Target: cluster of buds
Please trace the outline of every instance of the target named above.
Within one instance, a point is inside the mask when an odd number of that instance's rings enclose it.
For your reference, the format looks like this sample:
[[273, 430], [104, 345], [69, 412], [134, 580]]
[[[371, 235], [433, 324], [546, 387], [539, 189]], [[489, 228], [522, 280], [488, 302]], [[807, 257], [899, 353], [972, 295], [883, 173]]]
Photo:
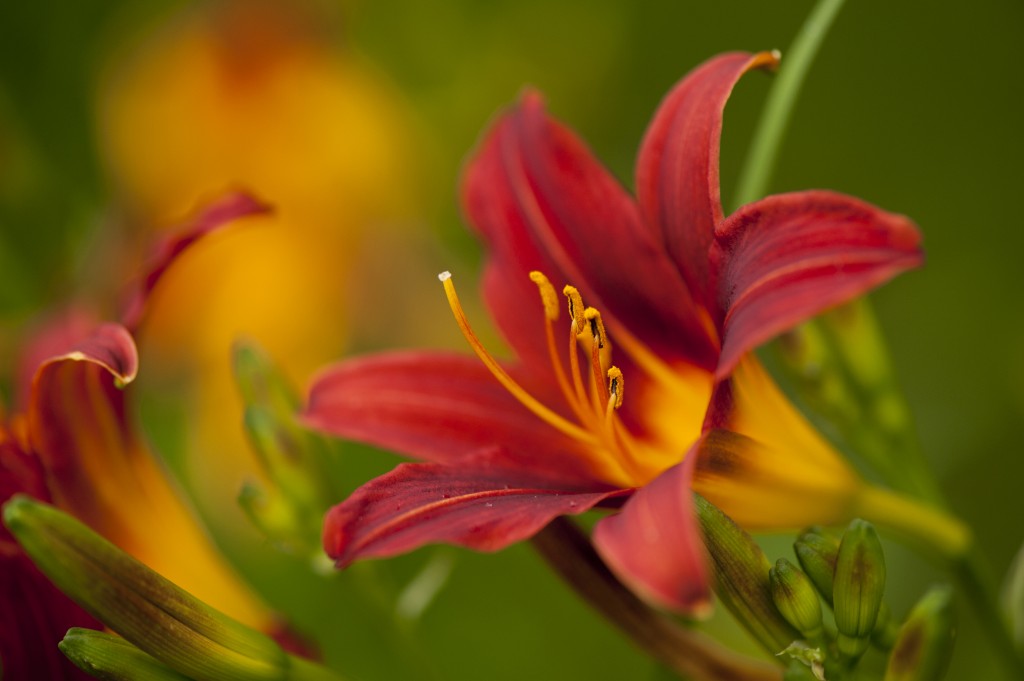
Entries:
[[265, 536], [286, 552], [309, 556], [316, 562], [322, 555], [320, 537], [323, 517], [333, 499], [331, 473], [327, 464], [329, 458], [328, 443], [299, 424], [296, 415], [301, 406], [301, 399], [280, 370], [262, 349], [251, 343], [237, 342], [233, 349], [233, 365], [237, 388], [244, 404], [244, 427], [266, 483], [246, 481], [239, 492], [239, 503], [250, 519]]
[[[895, 622], [884, 600], [886, 573], [884, 553], [878, 536], [872, 524], [855, 518], [843, 533], [817, 527], [807, 530], [795, 541], [794, 552], [799, 566], [782, 557], [772, 567], [757, 542], [714, 506], [697, 496], [697, 506], [706, 545], [713, 562], [718, 598], [768, 651], [792, 659], [791, 679], [809, 673], [818, 679], [845, 678], [872, 647], [888, 658], [884, 681], [936, 681], [943, 676], [951, 653], [954, 628], [951, 591], [945, 587], [934, 587], [917, 604], [902, 624]], [[834, 615], [827, 619], [823, 601]]]

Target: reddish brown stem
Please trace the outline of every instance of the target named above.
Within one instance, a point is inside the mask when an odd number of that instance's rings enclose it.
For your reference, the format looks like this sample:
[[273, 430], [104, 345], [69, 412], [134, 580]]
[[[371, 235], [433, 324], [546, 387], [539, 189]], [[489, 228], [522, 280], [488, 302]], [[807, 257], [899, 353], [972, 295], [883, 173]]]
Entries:
[[703, 634], [689, 629], [643, 602], [620, 582], [599, 557], [585, 534], [567, 518], [558, 518], [533, 538], [533, 545], [550, 566], [593, 607], [630, 637], [637, 646], [682, 677], [696, 681], [730, 680], [745, 681], [781, 681], [782, 669], [768, 663], [751, 659], [727, 649]]

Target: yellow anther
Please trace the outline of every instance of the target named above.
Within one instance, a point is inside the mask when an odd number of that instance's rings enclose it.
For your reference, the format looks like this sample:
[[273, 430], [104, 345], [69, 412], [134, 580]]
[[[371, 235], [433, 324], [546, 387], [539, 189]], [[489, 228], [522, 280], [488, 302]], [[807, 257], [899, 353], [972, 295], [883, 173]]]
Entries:
[[614, 400], [613, 405], [616, 410], [623, 404], [624, 380], [623, 375], [620, 369], [615, 366], [611, 366], [607, 372], [608, 386], [608, 391], [610, 396], [610, 400]]
[[531, 271], [529, 275], [530, 279], [538, 286], [539, 292], [544, 308], [546, 318], [551, 321], [556, 321], [559, 317], [559, 308], [557, 296], [554, 288], [546, 276], [542, 273], [538, 271]]
[[577, 289], [570, 285], [566, 285], [563, 289], [563, 294], [568, 299], [569, 313], [572, 319], [573, 327], [573, 331], [578, 334], [584, 331], [584, 307], [581, 295]]
[[600, 312], [596, 309], [592, 307], [588, 307], [584, 312], [584, 318], [588, 323], [593, 337], [599, 349], [603, 349], [607, 343], [607, 337]]

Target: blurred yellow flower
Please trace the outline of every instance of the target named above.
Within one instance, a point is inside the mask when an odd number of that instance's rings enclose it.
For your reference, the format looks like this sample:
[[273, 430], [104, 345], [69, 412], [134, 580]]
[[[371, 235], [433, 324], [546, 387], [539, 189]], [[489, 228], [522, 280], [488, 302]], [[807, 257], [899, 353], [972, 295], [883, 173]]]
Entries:
[[345, 345], [351, 269], [363, 235], [406, 222], [418, 203], [409, 190], [416, 171], [408, 119], [389, 86], [350, 49], [337, 46], [322, 7], [313, 3], [266, 0], [223, 0], [195, 6], [169, 19], [111, 62], [100, 92], [99, 113], [101, 145], [127, 221], [151, 229], [171, 223], [208, 198], [233, 187], [250, 191], [274, 207], [274, 215], [257, 219], [252, 226], [217, 235], [191, 251], [155, 291], [140, 341], [155, 377], [161, 372], [188, 392], [190, 427], [188, 445], [196, 481], [209, 480], [219, 497], [232, 504], [236, 483], [249, 460], [241, 429], [241, 409], [230, 374], [229, 347], [240, 336], [252, 337], [281, 362], [293, 380], [301, 380]]

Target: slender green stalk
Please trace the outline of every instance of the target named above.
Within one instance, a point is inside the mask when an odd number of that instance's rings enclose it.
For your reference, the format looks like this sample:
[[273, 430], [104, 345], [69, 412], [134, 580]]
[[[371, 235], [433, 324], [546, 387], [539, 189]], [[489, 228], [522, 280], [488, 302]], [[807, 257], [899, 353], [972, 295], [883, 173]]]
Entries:
[[788, 51], [784, 54], [775, 82], [767, 99], [762, 115], [740, 174], [734, 205], [742, 205], [760, 199], [766, 194], [771, 176], [775, 168], [777, 158], [794, 106], [807, 73], [830, 27], [845, 0], [820, 0], [803, 25]]
[[1005, 678], [1009, 681], [1024, 679], [1024, 658], [1017, 649], [1006, 622], [1001, 613], [994, 595], [996, 591], [991, 578], [989, 569], [982, 555], [975, 548], [953, 563], [952, 570], [961, 591], [974, 608], [986, 637], [995, 651], [999, 655], [1005, 674]]

